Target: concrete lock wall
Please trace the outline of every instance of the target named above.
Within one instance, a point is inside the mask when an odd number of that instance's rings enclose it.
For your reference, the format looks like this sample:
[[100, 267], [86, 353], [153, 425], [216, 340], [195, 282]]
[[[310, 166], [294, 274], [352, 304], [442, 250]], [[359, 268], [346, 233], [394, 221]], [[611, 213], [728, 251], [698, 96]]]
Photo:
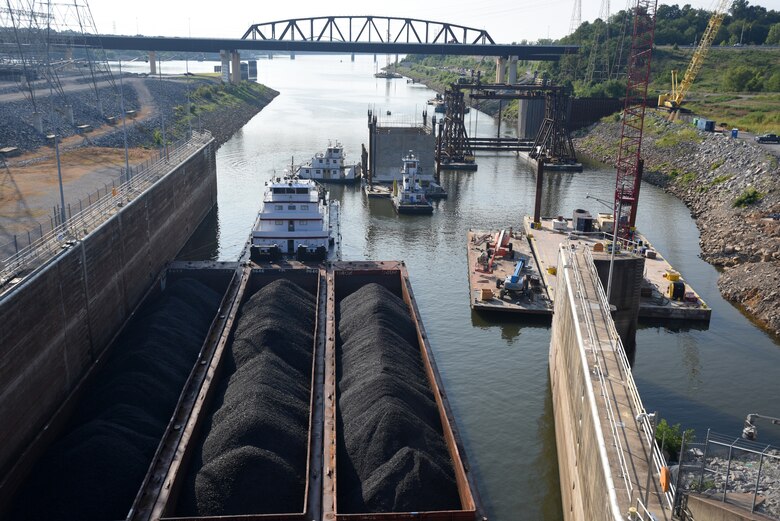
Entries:
[[534, 139], [539, 131], [544, 121], [545, 113], [545, 103], [544, 99], [527, 99], [525, 100], [519, 100], [518, 125], [518, 137], [521, 139]]
[[594, 392], [592, 385], [578, 320], [576, 316], [575, 293], [572, 289], [570, 276], [561, 257], [559, 261], [557, 297], [555, 301], [549, 357], [549, 369], [550, 373], [563, 512], [565, 521], [594, 520], [618, 520], [620, 516], [616, 506], [610, 499], [610, 481], [602, 459], [605, 455], [601, 439]]
[[104, 350], [145, 294], [164, 265], [174, 257], [217, 201], [215, 142], [211, 141], [102, 225], [0, 299], [0, 424], [7, 427], [0, 430], [0, 474], [5, 475], [10, 467]]
[[435, 137], [429, 127], [378, 127], [375, 135], [376, 145], [375, 172], [373, 178], [375, 182], [392, 182], [392, 180], [401, 178], [402, 157], [411, 150], [420, 159], [421, 175], [432, 176], [435, 171]]

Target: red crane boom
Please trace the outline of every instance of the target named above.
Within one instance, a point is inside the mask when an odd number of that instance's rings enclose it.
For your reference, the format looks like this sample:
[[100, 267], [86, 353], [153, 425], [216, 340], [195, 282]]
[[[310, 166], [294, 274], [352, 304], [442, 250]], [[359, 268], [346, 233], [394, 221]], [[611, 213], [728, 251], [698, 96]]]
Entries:
[[621, 136], [617, 164], [617, 174], [614, 209], [616, 234], [620, 238], [630, 239], [635, 226], [642, 172], [641, 145], [650, 71], [650, 67], [654, 37], [657, 0], [637, 0], [634, 10], [634, 23], [631, 50], [628, 66], [627, 79], [627, 87], [622, 120]]

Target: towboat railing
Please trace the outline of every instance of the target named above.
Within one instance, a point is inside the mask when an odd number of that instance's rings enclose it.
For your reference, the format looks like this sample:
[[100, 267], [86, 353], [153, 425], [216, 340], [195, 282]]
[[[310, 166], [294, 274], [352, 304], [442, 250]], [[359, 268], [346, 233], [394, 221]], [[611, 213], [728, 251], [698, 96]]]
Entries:
[[68, 219], [13, 255], [0, 262], [0, 294], [9, 288], [9, 283], [27, 276], [63, 251], [72, 247], [118, 212], [124, 205], [128, 204], [197, 151], [213, 139], [209, 131], [193, 131], [189, 138], [168, 147], [160, 159], [151, 164], [149, 168], [137, 173], [131, 178]]

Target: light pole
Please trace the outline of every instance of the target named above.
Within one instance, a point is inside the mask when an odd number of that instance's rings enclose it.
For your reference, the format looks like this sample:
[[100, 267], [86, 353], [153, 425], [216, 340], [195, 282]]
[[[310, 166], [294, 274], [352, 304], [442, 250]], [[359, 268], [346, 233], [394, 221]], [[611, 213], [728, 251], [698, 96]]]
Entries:
[[[618, 198], [618, 205], [616, 215], [614, 216], [613, 229], [613, 241], [611, 251], [610, 265], [608, 277], [607, 296], [607, 301], [609, 302], [611, 295], [613, 273], [615, 252], [617, 245], [618, 233], [622, 210], [622, 198]], [[620, 191], [622, 197], [623, 189], [625, 185], [621, 185]]]
[[[611, 251], [607, 285], [607, 302], [610, 303], [614, 264], [615, 253], [617, 242], [617, 228], [619, 223], [622, 210], [622, 199], [618, 200], [617, 214], [613, 216], [612, 245]], [[593, 199], [609, 207], [605, 201], [590, 195], [586, 193], [586, 199]], [[623, 189], [623, 185], [621, 185], [621, 194]]]
[[129, 157], [127, 137], [126, 120], [126, 113], [124, 103], [123, 78], [121, 59], [119, 61], [120, 94], [120, 106], [122, 114], [122, 124], [124, 141], [125, 155], [125, 163], [126, 181], [129, 182], [130, 180]]
[[655, 447], [655, 436], [657, 411], [652, 413], [642, 412], [637, 415], [637, 421], [649, 422], [651, 433], [650, 445], [648, 449], [647, 467], [648, 469], [643, 502], [645, 509], [649, 511], [647, 507], [649, 498], [649, 491], [652, 475], [653, 455]]

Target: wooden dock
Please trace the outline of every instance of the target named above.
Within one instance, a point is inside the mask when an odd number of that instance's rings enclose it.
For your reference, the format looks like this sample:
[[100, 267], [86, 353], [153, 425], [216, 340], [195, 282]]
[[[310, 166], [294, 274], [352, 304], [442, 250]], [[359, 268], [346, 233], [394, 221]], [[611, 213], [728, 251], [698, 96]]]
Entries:
[[[524, 234], [518, 231], [512, 232], [509, 240], [512, 246], [507, 256], [495, 258], [491, 274], [484, 270], [484, 262], [480, 262], [480, 257], [486, 253], [488, 241], [495, 242], [498, 232], [471, 231], [467, 232], [467, 250], [469, 281], [470, 303], [472, 309], [483, 311], [541, 315], [552, 315], [552, 304], [543, 281], [536, 266], [530, 246]], [[525, 271], [536, 284], [532, 282], [530, 286], [530, 297], [510, 293], [501, 298], [496, 282], [504, 280], [513, 274], [516, 264], [521, 258], [527, 260]]]
[[[711, 315], [711, 309], [695, 290], [681, 278], [677, 279], [685, 284], [685, 292], [690, 297], [690, 301], [671, 300], [668, 295], [669, 280], [667, 274], [675, 271], [671, 265], [641, 234], [637, 233], [637, 239], [642, 241], [643, 245], [656, 252], [655, 258], [646, 257], [643, 284], [639, 312], [639, 318], [663, 318], [709, 322]], [[531, 229], [531, 217], [525, 216], [524, 221], [524, 228], [542, 277], [547, 288], [550, 299], [554, 302], [556, 295], [558, 253], [560, 244], [567, 240], [592, 248], [599, 242], [605, 247], [609, 241], [599, 234], [581, 235], [572, 234], [571, 219], [568, 220], [568, 230], [564, 232], [553, 230], [552, 218], [541, 218], [541, 229]], [[604, 256], [609, 257], [606, 246], [603, 253], [595, 253], [594, 257]], [[626, 255], [620, 252], [616, 255]]]

